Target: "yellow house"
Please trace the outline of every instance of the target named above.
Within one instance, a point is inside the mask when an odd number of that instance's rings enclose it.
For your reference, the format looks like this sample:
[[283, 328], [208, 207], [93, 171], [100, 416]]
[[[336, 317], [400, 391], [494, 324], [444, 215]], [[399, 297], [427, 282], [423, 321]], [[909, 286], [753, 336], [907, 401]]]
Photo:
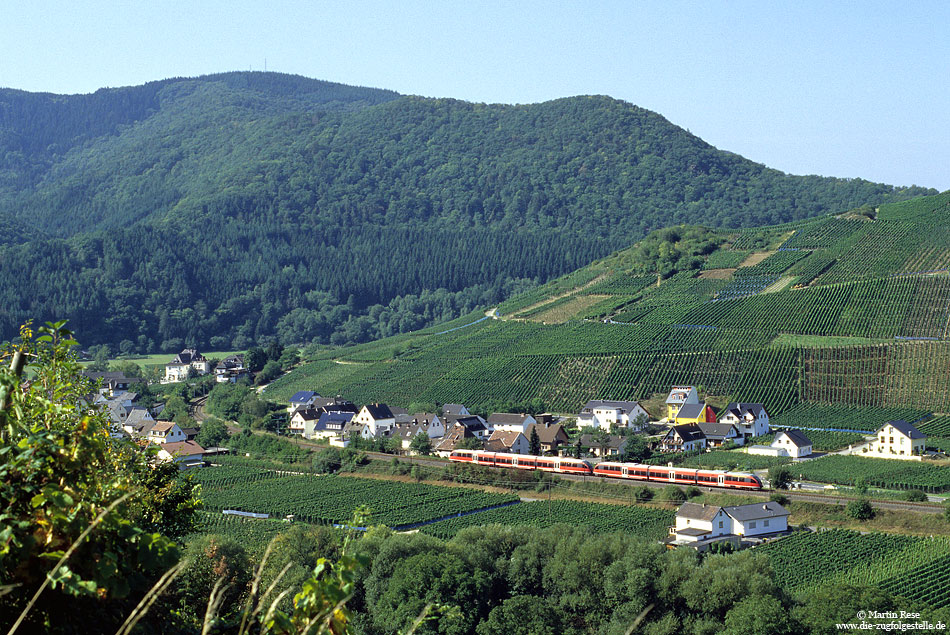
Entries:
[[705, 403], [700, 404], [684, 404], [678, 411], [675, 417], [674, 422], [678, 425], [690, 423], [716, 423], [716, 416], [712, 409]]
[[666, 401], [667, 409], [667, 421], [676, 421], [679, 412], [681, 407], [687, 404], [699, 405], [698, 396], [695, 387], [689, 386], [674, 386], [671, 391]]
[[926, 436], [909, 423], [903, 420], [888, 421], [876, 431], [874, 440], [869, 444], [867, 453], [888, 458], [897, 458], [919, 456], [924, 453], [926, 442]]

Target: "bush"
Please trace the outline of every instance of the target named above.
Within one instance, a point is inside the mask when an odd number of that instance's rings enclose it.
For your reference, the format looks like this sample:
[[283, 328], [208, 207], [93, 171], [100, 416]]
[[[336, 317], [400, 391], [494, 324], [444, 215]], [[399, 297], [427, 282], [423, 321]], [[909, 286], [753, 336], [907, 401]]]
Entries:
[[783, 506], [788, 505], [789, 501], [788, 497], [783, 494], [775, 492], [770, 495], [770, 500], [779, 504]]
[[768, 470], [768, 478], [770, 485], [773, 490], [781, 490], [788, 489], [792, 479], [792, 474], [789, 468], [785, 466], [774, 466]]
[[860, 520], [868, 520], [873, 518], [875, 514], [874, 510], [867, 499], [857, 499], [848, 503], [846, 507], [846, 513], [853, 518]]
[[662, 489], [662, 498], [667, 501], [674, 503], [682, 503], [686, 501], [687, 495], [685, 491], [679, 487], [674, 485], [668, 485]]
[[634, 492], [636, 500], [639, 502], [648, 502], [654, 498], [654, 490], [646, 485], [642, 485], [644, 486], [637, 487]]
[[697, 486], [691, 486], [686, 489], [686, 494], [687, 498], [694, 498], [702, 495], [702, 491]]
[[927, 495], [922, 491], [917, 489], [913, 489], [906, 492], [904, 495], [905, 500], [912, 502], [926, 502], [928, 499]]

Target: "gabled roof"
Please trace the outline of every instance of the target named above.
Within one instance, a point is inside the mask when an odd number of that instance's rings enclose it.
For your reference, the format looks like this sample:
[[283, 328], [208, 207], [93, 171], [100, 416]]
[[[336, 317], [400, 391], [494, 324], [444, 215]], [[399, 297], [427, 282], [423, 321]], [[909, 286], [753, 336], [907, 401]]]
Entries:
[[126, 424], [133, 424], [140, 421], [151, 421], [153, 418], [147, 409], [142, 407], [132, 407], [129, 411], [126, 420]]
[[354, 413], [348, 412], [321, 412], [319, 418], [319, 424], [324, 430], [330, 424], [341, 429], [354, 418]]
[[435, 447], [434, 451], [453, 451], [461, 440], [465, 438], [475, 437], [468, 429], [463, 426], [457, 426], [446, 432], [446, 433]]
[[443, 415], [460, 415], [463, 409], [467, 411], [467, 409], [464, 405], [460, 404], [443, 404]]
[[687, 518], [695, 520], [712, 521], [722, 508], [714, 505], [708, 505], [688, 502], [684, 502], [677, 512], [677, 517]]
[[570, 439], [561, 424], [554, 424], [547, 426], [539, 424], [529, 424], [524, 432], [525, 436], [530, 440], [532, 430], [536, 430], [541, 443], [550, 445], [555, 443], [555, 441], [566, 442]]
[[193, 441], [183, 441], [181, 442], [177, 442], [160, 444], [161, 449], [174, 456], [177, 455], [185, 455], [202, 454], [206, 451], [202, 447]]
[[627, 438], [617, 435], [609, 435], [603, 443], [594, 441], [594, 435], [590, 434], [585, 434], [580, 436], [581, 445], [584, 447], [600, 447], [618, 449], [623, 445]]
[[809, 440], [805, 434], [798, 430], [792, 429], [785, 430], [782, 430], [777, 433], [775, 438], [777, 439], [779, 435], [785, 435], [792, 443], [794, 445], [799, 448], [813, 445], [811, 440]]
[[177, 365], [190, 364], [196, 361], [206, 361], [205, 357], [195, 349], [185, 349], [177, 355], [169, 365]]
[[706, 438], [717, 439], [725, 439], [729, 437], [730, 430], [734, 431], [738, 436], [738, 432], [733, 424], [727, 423], [711, 423], [699, 422], [698, 425]]
[[639, 406], [639, 402], [635, 401], [598, 400], [592, 400], [587, 402], [582, 411], [583, 412], [591, 412], [595, 409], [609, 408], [618, 409], [626, 413], [632, 412], [634, 410]]
[[904, 420], [894, 420], [887, 422], [880, 427], [877, 432], [880, 432], [885, 426], [890, 425], [896, 429], [905, 436], [911, 439], [922, 439], [926, 438], [926, 435], [920, 432], [916, 427]]
[[291, 419], [298, 418], [303, 421], [310, 421], [319, 419], [322, 413], [316, 409], [311, 407], [302, 407], [295, 410], [291, 418]]
[[666, 401], [667, 404], [672, 404], [683, 403], [695, 389], [691, 386], [676, 386], [672, 388]]
[[[523, 433], [518, 431], [511, 431], [495, 430], [489, 438], [489, 443], [499, 444], [505, 448], [509, 449], [517, 442], [519, 437], [524, 437]], [[491, 449], [487, 445], [485, 449]]]
[[750, 414], [753, 418], [757, 418], [765, 410], [763, 404], [759, 403], [753, 403], [731, 402], [720, 414], [720, 418], [728, 414], [732, 414], [738, 418], [742, 419], [746, 414]]
[[707, 407], [705, 403], [699, 404], [684, 404], [677, 413], [677, 418], [688, 418], [692, 419], [700, 417], [704, 412], [705, 408]]
[[455, 421], [455, 425], [462, 426], [472, 433], [488, 430], [488, 427], [484, 419], [477, 415], [465, 415], [467, 416], [458, 417]]
[[758, 503], [736, 506], [728, 506], [723, 508], [726, 513], [731, 517], [739, 521], [756, 520], [762, 518], [771, 518], [785, 516], [790, 514], [786, 509], [776, 502], [772, 501], [762, 503]]
[[364, 405], [364, 407], [368, 412], [371, 417], [375, 420], [390, 419], [394, 419], [395, 417], [389, 407], [386, 404], [376, 403]]
[[176, 424], [172, 421], [159, 421], [154, 424], [151, 430], [155, 432], [166, 432], [171, 430]]
[[290, 403], [305, 403], [320, 396], [314, 391], [299, 391], [290, 398]]
[[699, 425], [694, 423], [687, 423], [689, 424], [673, 425], [667, 435], [669, 436], [676, 434], [685, 442], [705, 439], [705, 437], [703, 432]]
[[530, 415], [525, 414], [505, 413], [492, 413], [488, 419], [488, 423], [495, 425], [519, 425], [524, 423], [524, 422]]

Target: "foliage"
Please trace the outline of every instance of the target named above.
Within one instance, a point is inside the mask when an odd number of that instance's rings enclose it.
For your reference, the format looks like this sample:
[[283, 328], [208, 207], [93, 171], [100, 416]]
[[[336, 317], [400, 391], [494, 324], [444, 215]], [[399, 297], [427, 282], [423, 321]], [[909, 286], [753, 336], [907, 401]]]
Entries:
[[[669, 223], [698, 222], [730, 227], [783, 221], [840, 210], [847, 205], [901, 200], [917, 192], [863, 181], [789, 176], [712, 147], [653, 113], [608, 97], [578, 97], [522, 106], [472, 104], [453, 100], [400, 97], [393, 92], [333, 85], [285, 75], [234, 73], [66, 96], [0, 91], [0, 190], [0, 226], [13, 228], [1, 247], [5, 275], [0, 277], [0, 301], [9, 311], [0, 317], [0, 336], [11, 337], [25, 312], [65, 311], [88, 330], [91, 343], [133, 343], [138, 352], [179, 349], [183, 343], [206, 347], [214, 336], [241, 348], [274, 336], [285, 342], [359, 342], [416, 329], [498, 302], [517, 290], [574, 270]], [[303, 227], [320, 227], [323, 239], [318, 250]], [[162, 253], [142, 252], [142, 245], [163, 245]], [[405, 245], [413, 245], [407, 267]], [[30, 271], [29, 280], [11, 273]]]
[[771, 488], [775, 490], [783, 490], [788, 489], [793, 478], [791, 469], [786, 466], [772, 466], [768, 472], [768, 478]]
[[858, 520], [869, 520], [873, 518], [875, 514], [873, 509], [868, 500], [863, 498], [850, 501], [846, 507], [846, 511], [849, 516]]
[[[92, 619], [95, 612], [104, 611], [100, 624], [111, 623], [119, 614], [132, 608], [124, 602], [147, 589], [178, 557], [178, 550], [168, 537], [190, 532], [197, 503], [191, 482], [179, 480], [176, 466], [154, 468], [152, 454], [133, 444], [111, 438], [109, 418], [101, 410], [89, 408], [85, 398], [92, 388], [70, 350], [76, 343], [62, 321], [38, 328], [36, 338], [29, 325], [22, 326], [18, 343], [0, 349], [0, 438], [0, 488], [5, 504], [0, 519], [0, 575], [9, 592], [0, 601], [0, 611], [10, 624], [46, 578], [52, 583], [25, 617], [30, 630], [62, 630], [80, 614]], [[29, 381], [22, 383], [16, 360], [26, 361]]]

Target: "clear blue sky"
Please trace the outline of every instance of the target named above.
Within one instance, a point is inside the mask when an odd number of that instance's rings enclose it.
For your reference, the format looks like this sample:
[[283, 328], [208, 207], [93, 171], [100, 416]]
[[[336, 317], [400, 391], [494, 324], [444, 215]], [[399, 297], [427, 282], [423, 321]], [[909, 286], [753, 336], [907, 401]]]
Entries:
[[7, 2], [0, 25], [0, 86], [58, 93], [80, 93], [170, 77], [264, 68], [337, 82], [392, 89], [402, 93], [486, 102], [529, 103], [578, 94], [605, 94], [654, 110], [716, 146], [791, 173], [863, 178], [895, 184], [950, 189], [950, 2], [799, 1], [653, 2], [588, 0], [575, 2], [407, 0], [380, 2], [293, 0], [164, 1], [164, 0]]

